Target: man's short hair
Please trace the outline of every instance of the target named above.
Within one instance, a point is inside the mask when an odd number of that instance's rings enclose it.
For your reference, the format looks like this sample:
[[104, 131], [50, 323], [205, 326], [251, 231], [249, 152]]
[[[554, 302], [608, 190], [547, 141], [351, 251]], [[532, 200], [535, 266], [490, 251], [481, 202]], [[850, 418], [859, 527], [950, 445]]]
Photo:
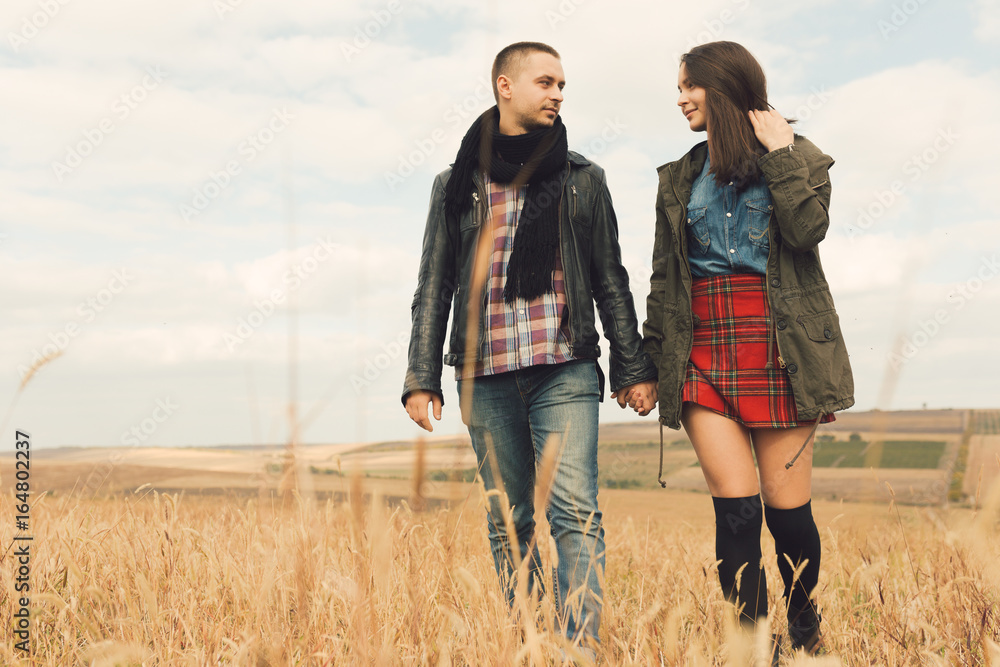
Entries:
[[507, 46], [498, 53], [494, 61], [492, 69], [492, 83], [495, 100], [499, 103], [499, 95], [496, 82], [499, 75], [503, 74], [509, 78], [513, 79], [519, 74], [528, 56], [534, 52], [547, 53], [561, 60], [559, 53], [552, 47], [546, 44], [538, 42], [519, 42]]

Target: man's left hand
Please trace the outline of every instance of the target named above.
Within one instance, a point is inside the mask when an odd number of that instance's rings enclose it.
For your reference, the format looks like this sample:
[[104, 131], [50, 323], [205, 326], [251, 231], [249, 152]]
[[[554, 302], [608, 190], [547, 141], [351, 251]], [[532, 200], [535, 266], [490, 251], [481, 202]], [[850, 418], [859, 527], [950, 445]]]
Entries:
[[618, 392], [612, 392], [611, 397], [616, 399], [622, 410], [627, 406], [632, 408], [641, 416], [647, 416], [653, 409], [658, 399], [657, 381], [649, 380], [622, 387]]

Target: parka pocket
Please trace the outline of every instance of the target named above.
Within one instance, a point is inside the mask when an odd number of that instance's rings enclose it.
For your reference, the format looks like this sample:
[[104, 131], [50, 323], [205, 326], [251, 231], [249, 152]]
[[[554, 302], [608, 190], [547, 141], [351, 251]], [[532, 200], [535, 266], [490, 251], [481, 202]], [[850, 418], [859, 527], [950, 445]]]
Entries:
[[796, 317], [797, 336], [787, 337], [780, 341], [783, 345], [782, 350], [790, 376], [797, 372], [798, 386], [795, 394], [804, 402], [814, 405], [831, 405], [839, 403], [850, 397], [853, 391], [853, 382], [848, 358], [838, 316], [835, 310], [829, 309], [813, 314], [803, 314]]
[[753, 200], [745, 202], [748, 209], [748, 236], [749, 240], [752, 244], [765, 250], [769, 249], [769, 237], [768, 233], [770, 217], [773, 211], [773, 205], [768, 197], [759, 199]]
[[688, 234], [690, 238], [698, 243], [691, 244], [692, 249], [696, 249], [702, 253], [706, 253], [710, 245], [710, 240], [708, 224], [706, 217], [707, 206], [688, 209], [687, 226]]
[[808, 338], [813, 341], [822, 343], [827, 342], [831, 342], [839, 339], [841, 334], [839, 322], [839, 318], [836, 312], [832, 310], [817, 314], [799, 317], [798, 321], [803, 327]]

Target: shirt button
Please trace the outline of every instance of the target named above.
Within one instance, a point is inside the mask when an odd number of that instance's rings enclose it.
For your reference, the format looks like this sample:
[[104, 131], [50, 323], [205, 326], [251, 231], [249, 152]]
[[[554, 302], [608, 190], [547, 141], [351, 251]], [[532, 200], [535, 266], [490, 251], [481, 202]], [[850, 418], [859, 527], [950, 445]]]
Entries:
[[783, 330], [787, 328], [787, 324], [786, 320], [782, 319], [779, 319], [776, 324], [777, 329], [779, 330]]
[[795, 374], [797, 371], [797, 365], [793, 363], [787, 365], [787, 372], [790, 374]]
[[730, 218], [732, 217], [732, 213], [728, 212], [726, 213], [726, 217], [730, 217]]
[[776, 278], [773, 278], [770, 283], [772, 287], [776, 288], [780, 287], [781, 283], [780, 279]]
[[832, 333], [830, 329], [825, 329], [824, 332], [824, 337], [828, 340], [832, 338]]
[[730, 181], [729, 184], [729, 186], [733, 186], [734, 184], [734, 182]]
[[733, 254], [737, 251], [734, 249], [730, 249], [729, 253]]

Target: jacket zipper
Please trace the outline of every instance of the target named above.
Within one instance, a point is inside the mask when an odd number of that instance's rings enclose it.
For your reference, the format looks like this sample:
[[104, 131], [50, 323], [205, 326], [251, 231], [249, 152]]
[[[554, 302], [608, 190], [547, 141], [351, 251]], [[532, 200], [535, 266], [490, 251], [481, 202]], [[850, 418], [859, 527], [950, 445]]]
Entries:
[[[769, 312], [769, 340], [772, 335], [778, 354], [777, 356], [779, 367], [783, 369], [786, 368], [786, 364], [781, 354], [775, 319], [773, 314], [773, 310], [770, 306], [770, 299], [767, 284], [765, 287], [765, 296], [768, 300]], [[769, 242], [768, 263], [770, 263], [770, 258], [774, 248], [774, 244], [771, 231], [772, 230], [771, 219], [774, 215], [773, 210], [768, 221], [768, 231], [767, 231]], [[773, 364], [770, 358], [771, 351], [769, 346], [766, 368], [772, 368]]]
[[[566, 164], [567, 170], [567, 174], [562, 186], [560, 193], [560, 199], [557, 214], [557, 218], [559, 222], [559, 247], [561, 260], [564, 256], [562, 251], [563, 245], [562, 213], [565, 190], [566, 186], [569, 182], [571, 170], [570, 162], [567, 160]], [[566, 303], [570, 326], [568, 328], [569, 337], [568, 344], [571, 357], [575, 357], [573, 334], [573, 312], [569, 295], [569, 291], [564, 288], [566, 295]], [[576, 185], [571, 186], [573, 195], [574, 209], [574, 216], [576, 212]], [[565, 265], [564, 267], [564, 277], [565, 275]]]
[[[485, 320], [488, 308], [487, 301], [489, 288], [487, 275], [484, 285], [482, 297], [481, 310], [478, 325], [478, 343], [476, 352], [477, 362], [485, 340]], [[480, 215], [479, 226], [479, 234], [482, 234], [487, 222], [487, 214], [486, 203], [487, 199], [484, 192], [481, 202], [478, 191], [473, 191], [472, 196], [476, 206], [475, 207]], [[475, 185], [477, 189], [482, 185], [476, 181]], [[478, 248], [479, 236], [477, 233], [476, 244]]]
[[[683, 204], [684, 212], [680, 224], [679, 237], [680, 245], [684, 250], [684, 254], [685, 260], [687, 260], [687, 253], [684, 222], [683, 221], [687, 213], [687, 203]], [[671, 188], [675, 199], [678, 203], [682, 203], [676, 189], [676, 175], [671, 172]], [[689, 285], [692, 282], [689, 261], [685, 261], [680, 264], [682, 264], [682, 271], [686, 270]], [[693, 348], [693, 310], [690, 321], [691, 323], [689, 331], [692, 341], [687, 353], [689, 359]], [[677, 405], [681, 406], [683, 402], [683, 387], [684, 383], [682, 382], [677, 395]], [[664, 209], [668, 224], [670, 225], [669, 213]], [[691, 305], [691, 296], [689, 291], [688, 295], [689, 301], [689, 305]], [[671, 224], [671, 233], [673, 233], [673, 229]]]

